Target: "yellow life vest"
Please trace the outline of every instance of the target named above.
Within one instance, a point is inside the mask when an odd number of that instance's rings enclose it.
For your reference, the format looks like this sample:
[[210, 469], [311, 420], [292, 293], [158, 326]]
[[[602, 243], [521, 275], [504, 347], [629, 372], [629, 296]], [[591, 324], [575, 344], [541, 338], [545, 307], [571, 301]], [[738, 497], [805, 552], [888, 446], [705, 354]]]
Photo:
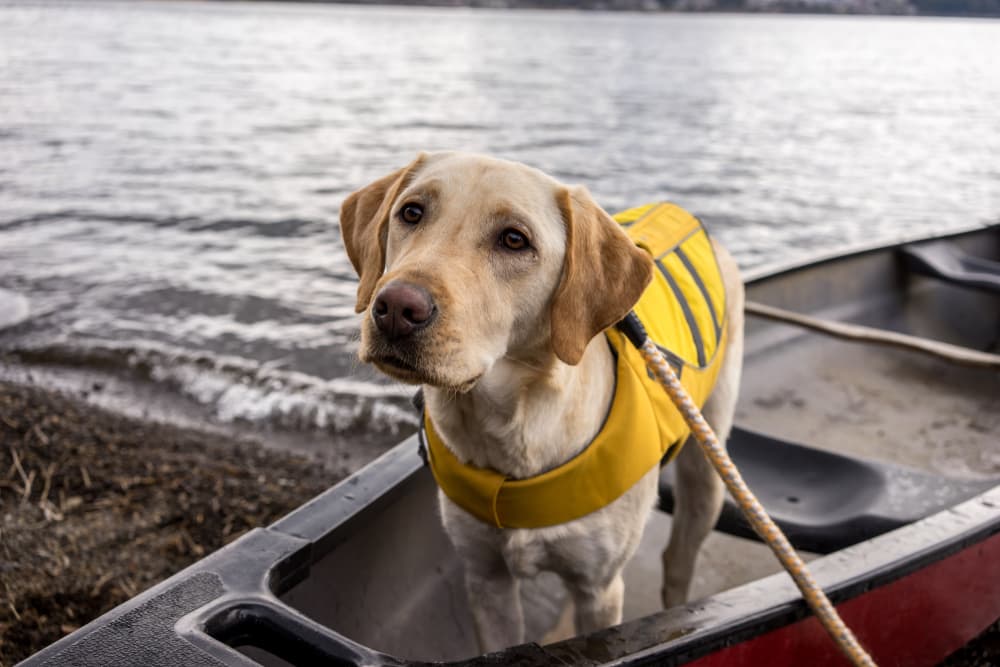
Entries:
[[[445, 494], [461, 507], [483, 521], [500, 528], [538, 528], [567, 522], [584, 516], [613, 502], [655, 466], [674, 458], [690, 432], [668, 395], [649, 374], [640, 353], [616, 327], [604, 332], [617, 357], [615, 394], [605, 423], [593, 441], [573, 459], [558, 467], [528, 479], [510, 479], [495, 471], [462, 463], [441, 440], [426, 412], [422, 432], [432, 473]], [[652, 340], [661, 348], [699, 408], [705, 403], [715, 383], [726, 344], [725, 291], [710, 239], [699, 220], [674, 204], [660, 203], [630, 209], [613, 216], [637, 244], [651, 254], [657, 267], [652, 282], [633, 309]]]

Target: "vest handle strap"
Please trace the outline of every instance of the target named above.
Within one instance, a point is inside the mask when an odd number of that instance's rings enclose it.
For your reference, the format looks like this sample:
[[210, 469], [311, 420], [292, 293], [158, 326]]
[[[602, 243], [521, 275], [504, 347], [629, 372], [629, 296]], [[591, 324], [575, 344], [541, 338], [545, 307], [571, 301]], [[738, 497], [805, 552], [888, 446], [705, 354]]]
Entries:
[[634, 311], [630, 311], [624, 318], [615, 325], [628, 339], [636, 349], [641, 349], [648, 337], [648, 335], [644, 326]]
[[418, 453], [423, 462], [424, 466], [429, 466], [428, 450], [427, 446], [425, 430], [425, 400], [422, 388], [419, 387], [411, 399], [412, 406], [419, 412], [419, 425], [417, 430], [418, 442]]

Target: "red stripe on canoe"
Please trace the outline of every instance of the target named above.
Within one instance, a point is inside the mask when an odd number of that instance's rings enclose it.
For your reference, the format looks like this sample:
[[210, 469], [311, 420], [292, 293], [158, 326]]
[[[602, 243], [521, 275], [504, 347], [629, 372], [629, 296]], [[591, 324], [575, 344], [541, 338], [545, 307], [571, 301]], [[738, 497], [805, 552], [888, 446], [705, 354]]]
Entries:
[[[1000, 533], [951, 556], [837, 606], [838, 611], [881, 667], [932, 667], [979, 634], [1000, 617], [1000, 538]], [[841, 667], [849, 664], [813, 616], [793, 624], [705, 656], [689, 664], [699, 667]]]

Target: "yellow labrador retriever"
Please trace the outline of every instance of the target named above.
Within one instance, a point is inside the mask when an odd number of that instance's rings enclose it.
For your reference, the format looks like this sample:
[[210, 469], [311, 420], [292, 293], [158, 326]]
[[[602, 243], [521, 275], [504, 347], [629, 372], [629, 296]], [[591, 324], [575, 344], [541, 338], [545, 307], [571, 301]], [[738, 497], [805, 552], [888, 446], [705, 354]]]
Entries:
[[[568, 187], [537, 170], [515, 163], [469, 153], [421, 154], [413, 163], [349, 195], [341, 209], [341, 231], [348, 254], [360, 278], [356, 310], [364, 313], [359, 356], [396, 379], [423, 385], [428, 416], [451, 455], [463, 463], [516, 481], [531, 478], [566, 463], [584, 450], [602, 427], [615, 393], [615, 357], [601, 333], [627, 315], [651, 280], [652, 261], [593, 200], [585, 188]], [[548, 569], [562, 576], [574, 601], [576, 631], [584, 633], [621, 622], [623, 603], [623, 568], [635, 551], [657, 496], [658, 465], [611, 503], [574, 521], [538, 528], [498, 528], [465, 510], [439, 492], [444, 527], [464, 563], [466, 587], [482, 651], [492, 651], [525, 641], [517, 579]], [[716, 521], [723, 498], [723, 485], [695, 445], [688, 444], [677, 457], [676, 511], [669, 544], [664, 553], [663, 603], [669, 607], [686, 601], [698, 549]], [[703, 412], [724, 442], [731, 428], [741, 369], [743, 293], [737, 268], [729, 254], [714, 244], [726, 291], [728, 345], [717, 382]]]

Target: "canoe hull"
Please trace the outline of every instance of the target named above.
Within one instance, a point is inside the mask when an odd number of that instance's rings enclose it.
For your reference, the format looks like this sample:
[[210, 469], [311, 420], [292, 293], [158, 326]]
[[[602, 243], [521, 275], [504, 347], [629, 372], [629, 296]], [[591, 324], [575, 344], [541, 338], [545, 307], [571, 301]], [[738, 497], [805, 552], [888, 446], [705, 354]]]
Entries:
[[[881, 667], [915, 667], [936, 665], [994, 622], [998, 613], [997, 602], [1000, 598], [1000, 538], [1000, 533], [966, 548], [942, 560], [922, 568], [898, 580], [876, 588], [867, 593], [837, 605], [839, 613]], [[697, 659], [690, 664], [699, 667], [731, 667], [767, 665], [777, 667], [844, 665], [845, 660], [815, 617], [809, 617]]]

